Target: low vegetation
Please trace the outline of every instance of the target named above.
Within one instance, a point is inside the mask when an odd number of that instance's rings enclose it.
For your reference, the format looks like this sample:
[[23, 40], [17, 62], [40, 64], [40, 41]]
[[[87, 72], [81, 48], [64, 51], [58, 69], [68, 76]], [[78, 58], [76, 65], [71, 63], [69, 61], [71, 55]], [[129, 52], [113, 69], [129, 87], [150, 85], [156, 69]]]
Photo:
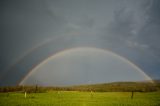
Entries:
[[160, 92], [135, 92], [132, 100], [131, 97], [131, 92], [88, 92], [70, 91], [49, 91], [45, 93], [27, 93], [25, 98], [25, 96], [24, 93], [12, 93], [14, 92], [8, 93], [0, 93], [0, 106], [160, 106]]
[[148, 92], [159, 91], [160, 89], [160, 83], [156, 83], [140, 82], [115, 82], [111, 83], [100, 84], [86, 85], [71, 86], [67, 87], [44, 87], [36, 85], [34, 86], [18, 86], [2, 87], [0, 88], [0, 92], [23, 92], [34, 93], [52, 91], [86, 91], [103, 92], [129, 92], [133, 91], [136, 92]]
[[160, 106], [160, 83], [155, 83], [153, 84], [145, 82], [117, 82], [113, 83], [104, 84], [86, 85], [75, 86], [65, 87], [41, 87], [36, 85], [34, 86], [23, 86], [5, 87], [1, 87], [0, 90], [0, 106]]

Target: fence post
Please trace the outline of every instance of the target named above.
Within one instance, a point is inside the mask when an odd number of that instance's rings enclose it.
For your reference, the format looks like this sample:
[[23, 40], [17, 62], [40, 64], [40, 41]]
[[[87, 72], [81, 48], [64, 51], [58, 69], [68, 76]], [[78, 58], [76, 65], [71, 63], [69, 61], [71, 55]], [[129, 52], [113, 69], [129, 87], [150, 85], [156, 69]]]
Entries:
[[131, 95], [131, 99], [133, 99], [134, 93], [134, 91], [132, 91]]

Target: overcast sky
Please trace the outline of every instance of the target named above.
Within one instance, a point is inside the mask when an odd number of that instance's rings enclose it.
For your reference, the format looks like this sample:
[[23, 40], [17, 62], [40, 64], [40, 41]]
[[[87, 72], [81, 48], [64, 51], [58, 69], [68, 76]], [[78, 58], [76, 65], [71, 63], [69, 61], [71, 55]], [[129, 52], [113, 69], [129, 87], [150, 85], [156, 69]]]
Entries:
[[17, 84], [34, 66], [49, 56], [66, 49], [78, 47], [94, 47], [99, 48], [108, 49], [125, 58], [129, 60], [142, 69], [149, 76], [154, 79], [159, 79], [160, 77], [160, 31], [160, 11], [160, 0], [13, 0], [15, 1], [7, 0], [0, 0], [0, 14], [1, 12], [0, 25], [1, 29], [0, 33], [0, 85], [8, 84], [13, 85]]
[[89, 84], [106, 83], [110, 82], [131, 81], [151, 81], [151, 78], [146, 75], [143, 71], [124, 58], [108, 50], [101, 49], [97, 48], [85, 47], [78, 47], [76, 48], [68, 49], [57, 53], [52, 56], [48, 58], [44, 61], [42, 62], [29, 73], [20, 83], [20, 85], [35, 85], [37, 84], [43, 86], [66, 86], [70, 85]]

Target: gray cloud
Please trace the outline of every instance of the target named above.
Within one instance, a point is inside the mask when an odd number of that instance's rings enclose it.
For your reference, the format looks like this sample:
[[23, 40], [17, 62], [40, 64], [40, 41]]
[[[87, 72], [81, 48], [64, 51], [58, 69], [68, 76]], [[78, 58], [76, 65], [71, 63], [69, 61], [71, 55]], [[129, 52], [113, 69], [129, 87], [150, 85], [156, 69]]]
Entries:
[[[1, 10], [0, 11], [2, 15], [0, 25], [1, 29], [0, 40], [0, 69], [1, 75], [5, 74], [11, 71], [10, 66], [15, 65], [16, 67], [16, 61], [21, 60], [18, 62], [24, 61], [28, 54], [32, 55], [32, 52], [36, 52], [40, 49], [32, 49], [35, 48], [44, 48], [44, 52], [36, 56], [37, 60], [42, 56], [52, 50], [54, 51], [58, 50], [57, 48], [67, 48], [79, 46], [90, 46], [95, 47], [106, 48], [111, 50], [129, 59], [146, 71], [147, 73], [156, 78], [159, 78], [160, 75], [158, 69], [160, 55], [159, 41], [160, 35], [159, 37], [160, 31], [159, 30], [160, 26], [159, 17], [160, 17], [159, 10], [159, 0], [122, 0], [118, 1], [114, 0], [81, 0], [83, 1], [74, 0], [48, 1], [50, 0], [42, 1], [26, 1], [22, 0], [12, 1], [7, 0], [1, 1], [0, 6]], [[49, 46], [41, 46], [46, 43]], [[63, 44], [67, 44], [68, 45], [63, 47]], [[47, 43], [48, 42], [53, 42], [51, 43]], [[33, 61], [32, 59], [29, 61]], [[52, 49], [56, 48], [55, 50]]]

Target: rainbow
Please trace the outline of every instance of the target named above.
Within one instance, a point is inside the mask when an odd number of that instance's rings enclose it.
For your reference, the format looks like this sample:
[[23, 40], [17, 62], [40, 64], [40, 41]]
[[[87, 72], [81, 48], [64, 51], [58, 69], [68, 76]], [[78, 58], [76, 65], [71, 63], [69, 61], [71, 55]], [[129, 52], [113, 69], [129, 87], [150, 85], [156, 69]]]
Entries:
[[87, 50], [91, 51], [96, 50], [103, 53], [109, 54], [119, 59], [135, 68], [139, 73], [140, 71], [140, 74], [144, 75], [146, 80], [152, 82], [150, 83], [154, 83], [154, 81], [145, 73], [144, 72], [144, 71], [137, 66], [127, 59], [111, 51], [112, 50], [98, 48], [90, 47], [78, 47], [76, 48], [66, 49], [56, 53], [57, 54], [54, 54], [48, 57], [48, 58], [41, 62], [32, 69], [31, 69], [27, 75], [25, 76], [24, 77], [20, 82], [19, 85], [23, 85], [23, 82], [34, 72], [43, 65], [52, 59], [53, 59], [66, 55], [71, 52], [76, 50], [77, 51], [81, 51], [85, 50], [83, 51]]

